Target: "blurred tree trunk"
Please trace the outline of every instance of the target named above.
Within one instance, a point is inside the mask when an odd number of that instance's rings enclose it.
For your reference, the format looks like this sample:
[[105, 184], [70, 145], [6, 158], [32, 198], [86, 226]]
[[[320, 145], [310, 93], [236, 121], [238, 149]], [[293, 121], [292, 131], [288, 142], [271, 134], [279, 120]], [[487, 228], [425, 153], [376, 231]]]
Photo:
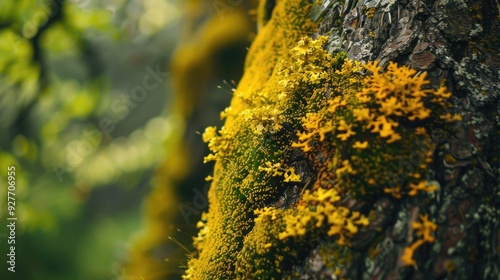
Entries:
[[[352, 258], [349, 265], [342, 272], [342, 276], [349, 279], [500, 279], [500, 164], [500, 103], [500, 31], [499, 2], [495, 0], [476, 1], [458, 0], [400, 0], [363, 0], [332, 1], [327, 0], [313, 13], [312, 18], [320, 24], [319, 35], [330, 35], [329, 51], [345, 51], [349, 58], [360, 61], [379, 60], [384, 67], [391, 61], [410, 66], [418, 71], [427, 71], [433, 86], [444, 81], [453, 95], [450, 101], [463, 120], [457, 123], [450, 132], [437, 127], [432, 130], [432, 139], [437, 144], [430, 174], [440, 187], [435, 198], [396, 199], [381, 197], [369, 202], [377, 214], [367, 230], [359, 233], [352, 241]], [[417, 266], [406, 266], [401, 260], [402, 252], [412, 241], [413, 224], [422, 208], [436, 218], [435, 242], [421, 247], [414, 254]], [[326, 272], [325, 259], [319, 258], [319, 251], [326, 249], [320, 244], [303, 262], [304, 279], [331, 279], [331, 272]]]

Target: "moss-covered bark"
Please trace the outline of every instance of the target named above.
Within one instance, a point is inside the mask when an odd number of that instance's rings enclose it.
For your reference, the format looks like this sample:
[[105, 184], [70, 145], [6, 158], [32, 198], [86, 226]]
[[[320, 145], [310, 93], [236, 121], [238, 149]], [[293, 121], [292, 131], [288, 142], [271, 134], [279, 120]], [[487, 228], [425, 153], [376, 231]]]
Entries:
[[[373, 277], [385, 279], [393, 277], [408, 279], [497, 279], [500, 274], [499, 244], [500, 240], [499, 212], [500, 194], [499, 160], [500, 150], [499, 138], [500, 120], [499, 90], [500, 34], [499, 7], [497, 1], [351, 1], [340, 9], [335, 8], [336, 1], [322, 8], [320, 34], [332, 32], [329, 51], [346, 51], [349, 58], [362, 61], [379, 60], [385, 67], [390, 61], [408, 65], [418, 71], [426, 71], [433, 87], [444, 81], [452, 96], [448, 102], [463, 119], [446, 129], [432, 122], [426, 122], [435, 147], [427, 179], [438, 183], [439, 187], [433, 198], [422, 196], [398, 199], [379, 197], [362, 203], [378, 212], [377, 218], [372, 221], [368, 231], [353, 240], [353, 258], [343, 271], [345, 277], [355, 279]], [[401, 251], [415, 241], [414, 222], [419, 213], [427, 213], [437, 226], [434, 241], [414, 251], [415, 263], [410, 267], [401, 261]], [[309, 256], [309, 261], [316, 258], [314, 253]], [[315, 274], [309, 265], [308, 273]]]
[[500, 274], [500, 213], [499, 142], [500, 116], [499, 95], [500, 27], [498, 2], [494, 1], [325, 1], [321, 4], [302, 0], [261, 1], [258, 15], [260, 31], [248, 53], [244, 76], [236, 89], [230, 105], [221, 115], [226, 119], [223, 128], [208, 127], [203, 136], [212, 152], [204, 160], [215, 161], [213, 179], [209, 192], [209, 209], [200, 224], [200, 233], [194, 241], [199, 253], [190, 260], [184, 277], [190, 279], [277, 279], [284, 278], [319, 279], [497, 279]]

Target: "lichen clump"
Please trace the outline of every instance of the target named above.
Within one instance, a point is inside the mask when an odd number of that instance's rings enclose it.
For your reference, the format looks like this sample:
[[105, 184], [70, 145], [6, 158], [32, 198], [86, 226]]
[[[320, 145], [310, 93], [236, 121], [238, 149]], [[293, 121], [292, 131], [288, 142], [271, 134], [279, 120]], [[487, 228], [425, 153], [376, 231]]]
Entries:
[[[390, 195], [397, 198], [435, 191], [427, 182], [427, 171], [434, 149], [425, 120], [434, 123], [453, 121], [460, 118], [448, 113], [446, 100], [450, 95], [444, 86], [435, 89], [430, 87], [425, 73], [419, 73], [407, 67], [391, 63], [385, 72], [377, 62], [362, 63], [350, 60], [342, 52], [332, 56], [323, 47], [328, 38], [320, 36], [315, 40], [308, 37], [313, 25], [306, 19], [311, 6], [305, 1], [279, 1], [272, 17], [257, 38], [249, 53], [245, 74], [236, 91], [230, 107], [221, 114], [227, 121], [221, 129], [208, 127], [202, 137], [212, 151], [204, 161], [216, 161], [209, 197], [210, 207], [196, 242], [200, 255], [190, 261], [184, 279], [232, 279], [236, 278], [277, 279], [287, 276], [294, 276], [291, 268], [302, 260], [304, 255], [318, 244], [317, 237], [326, 238], [345, 248], [350, 245], [350, 239], [369, 224], [368, 213], [350, 210], [346, 203], [351, 198], [361, 199], [376, 195]], [[277, 202], [287, 189], [300, 188], [298, 199], [290, 205], [282, 205]], [[300, 168], [292, 155], [307, 159], [313, 176]], [[416, 223], [417, 235], [428, 236], [430, 224], [423, 221], [422, 227]], [[284, 37], [276, 38], [277, 30], [286, 30]]]
[[[320, 153], [334, 155], [332, 159], [321, 162], [316, 161], [317, 167], [327, 174], [334, 174], [333, 178], [326, 178], [323, 184], [332, 185], [340, 191], [358, 197], [383, 191], [399, 198], [402, 192], [414, 196], [419, 191], [433, 192], [434, 187], [428, 185], [425, 179], [427, 168], [431, 162], [434, 148], [427, 130], [423, 125], [425, 120], [432, 119], [437, 123], [459, 120], [459, 116], [448, 113], [446, 100], [451, 96], [443, 85], [437, 89], [428, 88], [429, 82], [426, 78], [426, 73], [417, 74], [416, 70], [390, 62], [386, 72], [375, 61], [367, 64], [346, 60], [340, 69], [335, 71], [332, 76], [320, 82], [327, 85], [323, 93], [324, 99], [319, 108], [316, 102], [314, 112], [306, 113], [302, 120], [302, 129], [297, 133], [298, 139], [291, 146], [303, 149], [304, 153], [314, 155]], [[366, 71], [366, 76], [362, 75], [360, 71]]]
[[437, 230], [437, 225], [428, 219], [428, 215], [421, 215], [420, 218], [422, 222], [414, 222], [413, 227], [416, 231], [416, 233], [419, 239], [406, 248], [403, 253], [402, 260], [408, 265], [417, 265], [413, 258], [413, 254], [415, 250], [427, 242], [428, 243], [432, 243], [435, 239], [432, 233]]

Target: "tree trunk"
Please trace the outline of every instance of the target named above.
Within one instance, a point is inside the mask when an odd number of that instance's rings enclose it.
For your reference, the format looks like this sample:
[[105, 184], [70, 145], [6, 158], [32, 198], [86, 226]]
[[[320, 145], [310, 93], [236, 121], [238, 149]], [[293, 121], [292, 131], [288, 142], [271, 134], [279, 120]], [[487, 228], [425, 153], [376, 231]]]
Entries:
[[[203, 136], [214, 154], [208, 158], [217, 161], [209, 196], [209, 211], [196, 242], [200, 254], [191, 260], [185, 277], [193, 279], [239, 278], [348, 279], [498, 279], [500, 272], [500, 169], [499, 161], [500, 95], [500, 26], [498, 1], [428, 0], [416, 1], [324, 1], [309, 12], [305, 1], [261, 1], [259, 12], [263, 35], [259, 34], [248, 54], [245, 75], [236, 90], [224, 129], [215, 132], [209, 128]], [[351, 140], [348, 117], [330, 127], [324, 126], [308, 134], [307, 124], [299, 123], [324, 108], [314, 98], [333, 104], [336, 97], [347, 98], [350, 88], [337, 87], [333, 84], [317, 85], [310, 79], [294, 80], [290, 77], [303, 66], [320, 68], [320, 73], [340, 73], [337, 57], [324, 64], [310, 61], [324, 55], [314, 47], [314, 41], [302, 40], [294, 50], [299, 37], [310, 32], [308, 18], [319, 25], [312, 37], [328, 34], [327, 51], [338, 56], [344, 51], [350, 60], [362, 62], [378, 61], [383, 69], [395, 62], [401, 67], [407, 65], [418, 72], [414, 77], [427, 73], [428, 84], [424, 84], [423, 91], [445, 87], [451, 94], [445, 105], [452, 113], [462, 116], [445, 125], [437, 119], [424, 117], [419, 121], [402, 121], [392, 126], [416, 133], [424, 126], [429, 138], [419, 138], [412, 134], [403, 134], [401, 151], [378, 162], [385, 185], [373, 182], [379, 189], [372, 192], [363, 179], [375, 171], [358, 169], [345, 176], [349, 163], [327, 160], [335, 157], [355, 163], [347, 148], [329, 141]], [[316, 220], [321, 206], [349, 209], [350, 213], [337, 234], [325, 230], [323, 220]], [[392, 141], [381, 140], [364, 130], [352, 133], [372, 138], [358, 138], [354, 145], [361, 147], [363, 141], [380, 144], [379, 151], [392, 146]], [[362, 70], [361, 74], [353, 72], [346, 84], [365, 89], [370, 70]], [[279, 88], [278, 92], [300, 92], [300, 96], [280, 102], [265, 94]], [[304, 222], [304, 232], [299, 233], [296, 217], [310, 218], [318, 224]], [[340, 203], [327, 193], [331, 186], [339, 186]], [[424, 186], [411, 188], [413, 177], [423, 179]], [[303, 64], [286, 52], [305, 55]], [[424, 166], [425, 172], [414, 174], [412, 165]], [[257, 63], [266, 59], [274, 64], [269, 69]], [[269, 106], [283, 114], [285, 121], [278, 121], [280, 115], [268, 110]], [[301, 141], [313, 134], [319, 135], [311, 142]], [[426, 153], [425, 159], [417, 155], [415, 161], [413, 151]], [[363, 218], [353, 218], [360, 213], [370, 222], [365, 227]], [[343, 186], [358, 186], [360, 190], [342, 189]], [[259, 136], [244, 136], [253, 131]], [[341, 107], [355, 106], [339, 103]], [[322, 89], [323, 95], [314, 95]]]
[[[429, 171], [433, 180], [440, 182], [439, 198], [431, 201], [413, 200], [395, 200], [382, 197], [373, 202], [373, 207], [381, 214], [376, 222], [370, 225], [368, 235], [355, 237], [353, 244], [358, 243], [353, 259], [344, 271], [344, 277], [355, 279], [498, 279], [500, 275], [500, 181], [499, 172], [500, 138], [500, 81], [500, 37], [499, 1], [359, 1], [351, 0], [342, 5], [335, 1], [323, 1], [320, 34], [334, 33], [328, 46], [330, 51], [339, 50], [347, 52], [349, 58], [362, 61], [379, 60], [384, 67], [390, 61], [410, 66], [419, 71], [427, 71], [434, 86], [446, 79], [448, 89], [453, 93], [454, 110], [462, 116], [462, 121], [457, 123], [449, 133], [437, 127], [431, 131], [432, 140], [437, 144], [432, 165]], [[416, 266], [409, 267], [398, 261], [404, 247], [408, 246], [408, 229], [412, 228], [416, 215], [423, 208], [434, 217], [438, 226], [434, 244], [415, 253]], [[317, 260], [314, 250], [309, 259]], [[369, 252], [367, 248], [377, 248], [375, 252]], [[314, 274], [311, 266], [307, 274]]]

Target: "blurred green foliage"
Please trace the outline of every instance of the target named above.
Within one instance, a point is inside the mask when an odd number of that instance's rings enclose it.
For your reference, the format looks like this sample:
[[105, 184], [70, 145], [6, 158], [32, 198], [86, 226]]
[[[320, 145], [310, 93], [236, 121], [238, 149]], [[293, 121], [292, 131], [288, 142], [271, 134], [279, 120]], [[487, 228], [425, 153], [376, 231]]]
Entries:
[[[16, 241], [16, 271], [15, 276], [2, 265], [0, 279], [119, 279], [119, 263], [113, 263], [123, 257], [126, 241], [139, 226], [140, 197], [148, 191], [151, 171], [162, 161], [169, 138], [175, 127], [175, 120], [165, 116], [168, 80], [164, 79], [148, 91], [146, 99], [133, 103], [123, 101], [136, 86], [141, 86], [149, 70], [164, 69], [177, 32], [175, 27], [179, 16], [175, 0], [115, 0], [102, 2], [87, 0], [8, 0], [0, 2], [0, 186], [0, 220], [2, 224], [6, 221], [6, 199], [7, 166], [16, 165], [16, 215], [18, 219]], [[6, 263], [6, 228], [0, 228], [0, 262]], [[109, 120], [115, 129], [107, 132], [100, 130], [103, 120]], [[113, 109], [118, 102], [128, 105], [127, 112]]]

